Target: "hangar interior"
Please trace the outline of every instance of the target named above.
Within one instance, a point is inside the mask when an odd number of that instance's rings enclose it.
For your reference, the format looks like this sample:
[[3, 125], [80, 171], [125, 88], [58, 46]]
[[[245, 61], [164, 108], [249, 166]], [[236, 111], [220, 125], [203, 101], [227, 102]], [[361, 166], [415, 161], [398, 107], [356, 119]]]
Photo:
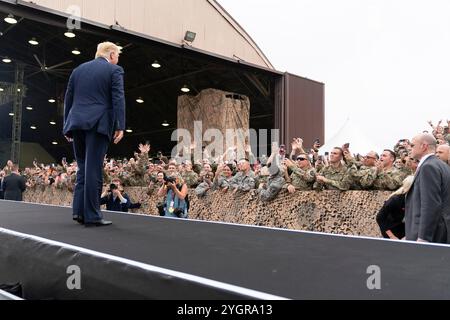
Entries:
[[[71, 146], [62, 137], [62, 127], [65, 89], [71, 70], [94, 57], [97, 44], [104, 41], [111, 41], [124, 48], [119, 63], [125, 70], [125, 86], [127, 110], [127, 132], [121, 145], [111, 147], [107, 154], [116, 157], [130, 157], [137, 149], [138, 144], [148, 140], [152, 146], [152, 153], [161, 150], [167, 155], [176, 143], [171, 141], [171, 134], [177, 125], [177, 98], [183, 94], [196, 95], [204, 89], [213, 88], [249, 97], [251, 105], [250, 127], [257, 130], [274, 128], [276, 82], [283, 77], [281, 73], [251, 65], [244, 62], [221, 57], [195, 49], [195, 39], [192, 46], [169, 43], [123, 30], [118, 26], [108, 28], [98, 25], [83, 22], [80, 30], [74, 30], [74, 37], [68, 37], [65, 17], [49, 12], [42, 12], [0, 3], [0, 141], [11, 143], [13, 119], [13, 100], [7, 88], [14, 83], [17, 65], [24, 65], [24, 78], [21, 141], [40, 144], [55, 160], [72, 156]], [[10, 14], [18, 22], [13, 24], [4, 21]], [[181, 92], [182, 87], [187, 87], [190, 92]]]

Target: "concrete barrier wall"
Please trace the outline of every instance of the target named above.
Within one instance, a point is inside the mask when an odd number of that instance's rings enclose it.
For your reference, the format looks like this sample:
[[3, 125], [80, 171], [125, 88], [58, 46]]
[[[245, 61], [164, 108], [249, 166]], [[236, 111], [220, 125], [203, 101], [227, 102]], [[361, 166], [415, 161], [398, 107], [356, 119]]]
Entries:
[[[354, 191], [342, 192], [338, 191], [310, 192], [299, 192], [293, 195], [285, 193], [280, 194], [277, 199], [269, 203], [264, 203], [251, 194], [237, 195], [219, 192], [210, 193], [205, 197], [200, 199], [191, 191], [189, 196], [191, 204], [189, 218], [194, 219], [261, 226], [338, 234], [375, 237], [381, 237], [380, 232], [375, 220], [376, 215], [389, 195], [389, 192], [366, 191]], [[72, 193], [66, 190], [38, 187], [26, 191], [24, 197], [27, 202], [65, 206], [71, 206]], [[157, 215], [156, 203], [162, 200], [155, 195], [147, 195], [147, 188], [127, 188], [126, 191], [133, 201], [142, 203], [144, 207], [134, 212]]]

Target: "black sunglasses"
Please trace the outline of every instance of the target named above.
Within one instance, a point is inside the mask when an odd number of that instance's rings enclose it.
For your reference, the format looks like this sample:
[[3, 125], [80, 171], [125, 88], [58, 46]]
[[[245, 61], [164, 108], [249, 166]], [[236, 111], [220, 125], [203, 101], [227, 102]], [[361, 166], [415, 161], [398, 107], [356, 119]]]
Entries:
[[297, 161], [305, 161], [308, 159], [304, 158], [297, 158]]

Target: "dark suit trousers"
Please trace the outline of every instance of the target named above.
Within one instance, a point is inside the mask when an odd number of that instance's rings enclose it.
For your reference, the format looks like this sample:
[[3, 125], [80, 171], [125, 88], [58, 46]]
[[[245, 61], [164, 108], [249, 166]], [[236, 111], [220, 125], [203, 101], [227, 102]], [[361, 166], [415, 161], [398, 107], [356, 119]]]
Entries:
[[108, 148], [109, 140], [107, 136], [97, 133], [95, 126], [94, 128], [88, 131], [73, 131], [73, 141], [74, 151], [78, 167], [77, 177], [77, 181], [74, 193], [73, 206], [73, 216], [84, 217], [84, 221], [88, 223], [95, 222], [103, 219], [100, 209], [100, 200], [103, 184], [103, 166], [104, 158]]

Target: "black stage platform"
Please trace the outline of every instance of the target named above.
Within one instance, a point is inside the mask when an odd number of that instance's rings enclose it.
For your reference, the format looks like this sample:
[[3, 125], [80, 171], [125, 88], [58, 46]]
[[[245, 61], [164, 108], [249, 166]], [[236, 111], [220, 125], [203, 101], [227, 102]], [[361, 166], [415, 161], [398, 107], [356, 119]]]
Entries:
[[[27, 299], [283, 299], [450, 299], [450, 247], [332, 235], [206, 222], [106, 212], [105, 217], [115, 223], [110, 227], [86, 228], [71, 221], [71, 210], [66, 208], [0, 201], [0, 283], [22, 282]], [[66, 283], [72, 274], [67, 272], [67, 267], [79, 266], [81, 274], [81, 290], [69, 290]], [[379, 290], [376, 278], [370, 276], [380, 267]]]

